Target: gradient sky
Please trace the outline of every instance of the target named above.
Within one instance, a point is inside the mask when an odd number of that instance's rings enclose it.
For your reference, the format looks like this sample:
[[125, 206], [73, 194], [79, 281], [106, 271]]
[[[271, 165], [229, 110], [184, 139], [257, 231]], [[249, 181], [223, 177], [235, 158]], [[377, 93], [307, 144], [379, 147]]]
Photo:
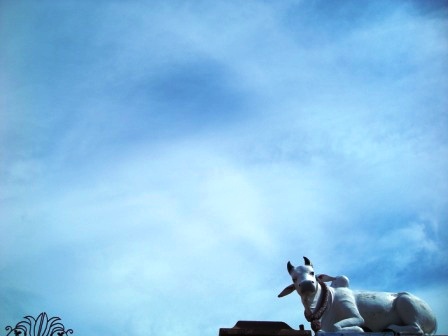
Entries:
[[61, 318], [78, 335], [217, 335], [220, 327], [232, 327], [237, 320], [283, 320], [295, 328], [306, 323], [298, 295], [277, 299], [277, 294], [291, 282], [285, 263], [302, 264], [302, 255], [311, 258], [318, 273], [349, 276], [352, 288], [392, 291], [410, 291], [428, 301], [439, 319], [439, 334], [448, 334], [448, 81], [448, 1], [251, 1], [175, 1], [0, 0], [0, 328], [17, 323], [26, 315], [36, 316], [42, 311]]

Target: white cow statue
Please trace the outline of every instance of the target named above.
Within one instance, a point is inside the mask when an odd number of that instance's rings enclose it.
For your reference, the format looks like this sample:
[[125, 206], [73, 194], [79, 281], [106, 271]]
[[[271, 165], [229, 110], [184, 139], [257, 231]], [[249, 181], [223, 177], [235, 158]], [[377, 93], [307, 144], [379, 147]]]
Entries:
[[[289, 273], [292, 278], [293, 284], [286, 287], [278, 296], [282, 297], [291, 293], [295, 290], [301, 298], [305, 311], [305, 317], [311, 324], [311, 328], [316, 332], [360, 332], [367, 331], [378, 332], [390, 330], [396, 333], [409, 333], [421, 335], [429, 335], [435, 333], [437, 324], [436, 319], [428, 304], [415, 296], [406, 292], [395, 293], [351, 290], [348, 286], [349, 282], [346, 276], [333, 277], [323, 274], [316, 277], [312, 264], [308, 258], [304, 257], [305, 262], [304, 266], [295, 267], [288, 261], [287, 268]], [[325, 281], [333, 281], [331, 286], [326, 286]]]

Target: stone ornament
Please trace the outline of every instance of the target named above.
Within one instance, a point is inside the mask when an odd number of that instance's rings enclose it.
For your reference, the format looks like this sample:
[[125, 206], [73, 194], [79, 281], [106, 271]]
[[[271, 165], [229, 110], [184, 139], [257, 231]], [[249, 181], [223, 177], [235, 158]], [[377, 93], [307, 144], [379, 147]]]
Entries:
[[69, 334], [73, 334], [73, 329], [65, 329], [64, 325], [60, 322], [61, 318], [57, 317], [48, 318], [48, 315], [44, 312], [39, 314], [37, 318], [30, 316], [25, 316], [23, 320], [17, 323], [15, 327], [8, 326], [4, 329], [9, 332], [5, 336], [65, 336]]

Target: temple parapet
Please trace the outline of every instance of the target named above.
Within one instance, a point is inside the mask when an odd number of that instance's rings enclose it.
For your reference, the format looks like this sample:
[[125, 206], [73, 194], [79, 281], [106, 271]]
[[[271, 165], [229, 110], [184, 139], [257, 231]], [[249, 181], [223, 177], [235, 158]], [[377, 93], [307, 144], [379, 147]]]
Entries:
[[297, 330], [294, 329], [284, 322], [272, 321], [238, 321], [233, 328], [221, 328], [219, 331], [219, 336], [247, 335], [254, 336], [268, 336], [272, 335], [281, 336], [311, 336], [311, 330], [304, 330], [302, 324], [301, 329]]

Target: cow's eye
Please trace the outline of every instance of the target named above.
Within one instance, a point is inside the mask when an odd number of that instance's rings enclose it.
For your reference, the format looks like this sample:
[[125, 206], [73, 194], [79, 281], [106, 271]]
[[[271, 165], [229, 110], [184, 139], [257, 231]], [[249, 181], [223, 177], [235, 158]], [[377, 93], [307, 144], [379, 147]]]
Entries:
[[310, 272], [310, 275], [314, 276], [315, 274], [315, 272]]

